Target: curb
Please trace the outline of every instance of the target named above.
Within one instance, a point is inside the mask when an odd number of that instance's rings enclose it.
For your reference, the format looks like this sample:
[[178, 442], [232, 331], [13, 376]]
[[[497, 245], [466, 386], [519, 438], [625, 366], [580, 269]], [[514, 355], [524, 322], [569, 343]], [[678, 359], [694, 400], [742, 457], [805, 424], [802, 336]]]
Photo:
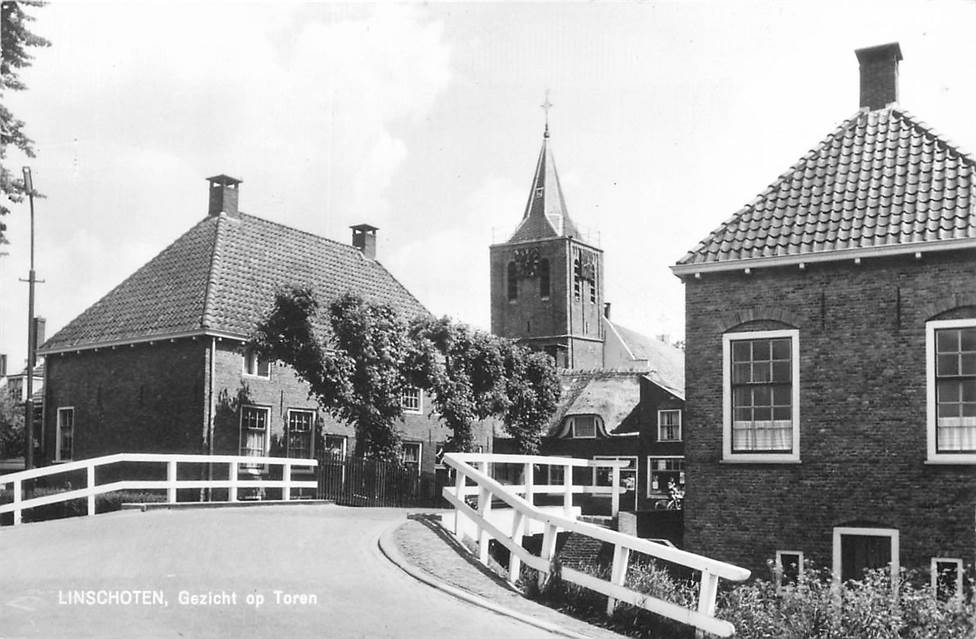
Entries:
[[556, 624], [540, 620], [529, 615], [509, 609], [485, 598], [449, 584], [432, 574], [411, 564], [400, 552], [394, 539], [395, 532], [403, 523], [399, 522], [383, 533], [378, 540], [378, 545], [382, 554], [396, 566], [412, 577], [425, 584], [459, 599], [486, 609], [500, 615], [509, 617], [543, 630], [572, 639], [593, 639], [593, 637], [570, 630]]
[[151, 510], [213, 509], [224, 508], [240, 508], [266, 506], [300, 505], [311, 506], [331, 505], [336, 503], [332, 500], [256, 500], [252, 501], [218, 502], [185, 502], [171, 503], [159, 502], [137, 503], [122, 503], [119, 510], [137, 510], [144, 512]]

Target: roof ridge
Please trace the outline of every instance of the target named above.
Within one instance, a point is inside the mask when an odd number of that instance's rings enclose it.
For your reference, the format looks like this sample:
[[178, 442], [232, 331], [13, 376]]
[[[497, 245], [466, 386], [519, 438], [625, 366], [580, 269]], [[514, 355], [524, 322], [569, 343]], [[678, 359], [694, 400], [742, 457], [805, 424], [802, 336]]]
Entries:
[[835, 139], [852, 125], [859, 121], [867, 112], [860, 108], [854, 115], [845, 119], [815, 146], [804, 154], [786, 170], [780, 173], [768, 186], [709, 233], [691, 250], [676, 263], [683, 264], [689, 260], [714, 237], [754, 208], [767, 195], [774, 192], [774, 188], [781, 184], [791, 176], [830, 142]]
[[291, 230], [306, 236], [325, 241], [347, 250], [351, 251], [355, 251], [361, 254], [360, 250], [352, 245], [305, 230], [279, 222], [251, 214], [239, 212], [241, 219], [249, 218]]
[[220, 258], [222, 254], [221, 247], [222, 230], [226, 216], [217, 216], [211, 248], [211, 256], [206, 286], [203, 311], [200, 321], [201, 328], [206, 329], [213, 325], [215, 316], [213, 312], [213, 308], [215, 304], [217, 280], [216, 272], [222, 265]]

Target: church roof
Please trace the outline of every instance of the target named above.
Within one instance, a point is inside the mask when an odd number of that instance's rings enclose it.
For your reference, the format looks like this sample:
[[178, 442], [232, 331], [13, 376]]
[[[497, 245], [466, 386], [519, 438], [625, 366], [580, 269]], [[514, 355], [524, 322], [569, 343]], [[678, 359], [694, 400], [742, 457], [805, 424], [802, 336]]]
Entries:
[[672, 268], [676, 274], [822, 260], [844, 259], [866, 255], [908, 253], [976, 245], [976, 163], [973, 158], [896, 105], [875, 109], [863, 108], [840, 125], [763, 192], [703, 240]]
[[508, 242], [527, 241], [560, 237], [579, 237], [579, 232], [568, 213], [550, 145], [550, 138], [547, 124], [523, 218]]
[[46, 353], [185, 336], [211, 334], [247, 339], [272, 306], [275, 292], [286, 286], [310, 286], [321, 300], [329, 300], [351, 290], [368, 299], [391, 304], [408, 317], [427, 312], [420, 302], [377, 261], [365, 258], [357, 248], [243, 213], [237, 216], [209, 215], [46, 341], [41, 350]]

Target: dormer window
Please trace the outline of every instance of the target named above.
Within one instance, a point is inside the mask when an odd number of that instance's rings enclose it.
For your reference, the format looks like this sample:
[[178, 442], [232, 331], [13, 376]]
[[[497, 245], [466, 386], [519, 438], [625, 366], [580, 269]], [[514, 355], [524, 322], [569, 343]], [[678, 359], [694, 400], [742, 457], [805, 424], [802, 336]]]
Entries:
[[596, 438], [597, 434], [597, 417], [593, 415], [581, 415], [568, 418], [569, 424], [569, 436], [575, 439], [589, 439]]
[[267, 379], [270, 378], [270, 372], [271, 364], [269, 359], [259, 354], [255, 347], [249, 347], [244, 353], [243, 373], [247, 376], [259, 377]]

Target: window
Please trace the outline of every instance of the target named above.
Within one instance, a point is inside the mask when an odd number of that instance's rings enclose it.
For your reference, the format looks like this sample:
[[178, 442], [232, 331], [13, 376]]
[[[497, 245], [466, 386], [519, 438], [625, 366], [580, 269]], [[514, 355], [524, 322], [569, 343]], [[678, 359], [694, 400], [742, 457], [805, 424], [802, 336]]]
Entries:
[[591, 303], [596, 303], [597, 297], [597, 288], [596, 284], [597, 280], [597, 275], [596, 270], [597, 266], [594, 261], [592, 264], [592, 269], [591, 278], [588, 282], [589, 286], [589, 298]]
[[683, 491], [685, 486], [684, 457], [648, 457], [648, 478], [647, 497], [666, 498], [670, 496], [669, 487], [673, 485], [676, 489]]
[[798, 583], [799, 578], [803, 571], [803, 555], [802, 551], [784, 551], [776, 550], [775, 568], [775, 582], [777, 593], [786, 587], [794, 586]]
[[680, 409], [658, 410], [658, 441], [681, 441], [681, 415], [682, 413]]
[[401, 395], [401, 405], [404, 411], [408, 413], [422, 413], [422, 392], [419, 388], [409, 387], [402, 390]]
[[581, 299], [582, 291], [582, 267], [580, 258], [577, 256], [574, 260], [574, 299], [579, 300]]
[[928, 416], [927, 457], [930, 462], [976, 462], [976, 319], [936, 321], [927, 323], [927, 410]]
[[241, 407], [241, 439], [240, 454], [244, 456], [266, 456], [268, 451], [268, 427], [270, 408], [246, 405]]
[[576, 416], [568, 418], [569, 422], [569, 433], [572, 438], [596, 438], [597, 434], [596, 423], [597, 418], [592, 415], [585, 415], [583, 416]]
[[549, 299], [551, 286], [550, 281], [550, 268], [548, 259], [542, 259], [539, 263], [539, 283], [540, 297], [543, 299]]
[[961, 558], [931, 558], [931, 584], [933, 593], [939, 601], [947, 601], [963, 593], [963, 563]]
[[313, 458], [313, 437], [315, 418], [315, 411], [290, 409], [288, 412], [287, 457], [306, 459]]
[[862, 580], [864, 570], [890, 567], [892, 582], [896, 579], [899, 569], [899, 532], [895, 529], [880, 528], [836, 527], [833, 531], [833, 573], [835, 581]]
[[70, 407], [60, 408], [60, 406], [57, 411], [57, 425], [56, 454], [55, 459], [59, 461], [70, 461], [73, 457], [74, 408]]
[[243, 371], [245, 375], [266, 378], [270, 378], [270, 360], [263, 356], [258, 354], [254, 347], [250, 347], [244, 351], [244, 369]]
[[724, 396], [723, 427], [723, 461], [766, 462], [799, 462], [799, 345], [798, 330], [791, 330], [732, 333], [723, 335], [723, 374]]
[[513, 301], [517, 299], [518, 295], [518, 286], [516, 264], [513, 262], [509, 262], [507, 268], [507, 297], [509, 301]]
[[334, 459], [343, 459], [347, 454], [347, 439], [345, 436], [337, 435], [331, 435], [327, 434], [324, 438], [324, 446], [327, 455]]
[[401, 461], [407, 468], [420, 475], [421, 456], [422, 450], [422, 444], [418, 442], [404, 442], [402, 446]]

